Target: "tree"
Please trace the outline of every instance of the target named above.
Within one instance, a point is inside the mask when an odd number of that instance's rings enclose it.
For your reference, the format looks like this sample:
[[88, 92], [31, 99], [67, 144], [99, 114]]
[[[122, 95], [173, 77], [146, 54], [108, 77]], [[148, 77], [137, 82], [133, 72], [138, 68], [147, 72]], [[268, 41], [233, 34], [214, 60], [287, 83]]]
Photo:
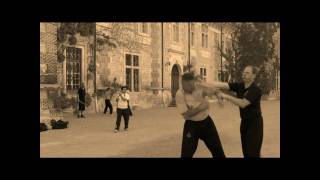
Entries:
[[69, 23], [60, 23], [60, 25], [58, 29], [57, 30], [57, 40], [58, 44], [57, 45], [58, 49], [57, 52], [58, 58], [58, 62], [61, 63], [65, 60], [64, 52], [66, 47], [66, 44], [72, 45], [76, 45], [77, 41], [76, 34], [80, 34], [80, 36], [89, 37], [93, 36], [95, 32], [95, 23], [73, 23], [67, 22]]
[[[275, 56], [273, 36], [276, 31], [278, 27], [276, 23], [237, 23], [232, 26], [232, 47], [229, 51], [234, 54], [234, 71], [235, 69], [234, 78], [236, 81], [240, 81], [242, 76], [242, 72], [245, 66], [250, 65], [257, 66], [260, 70], [256, 79], [257, 84], [261, 87], [264, 94], [268, 94], [271, 88], [272, 74], [271, 72], [273, 68], [270, 68], [270, 63], [271, 65], [275, 58]], [[233, 59], [229, 57], [227, 61], [231, 61]], [[225, 54], [225, 57], [228, 57], [228, 54]], [[232, 69], [232, 67], [229, 68]]]
[[222, 26], [223, 31], [231, 35], [231, 39], [230, 40], [231, 46], [226, 46], [226, 47], [221, 43], [225, 43], [224, 42], [220, 43], [219, 41], [215, 42], [216, 43], [218, 44], [217, 49], [221, 54], [220, 55], [228, 62], [224, 65], [227, 70], [227, 75], [229, 83], [230, 82], [234, 82], [236, 78], [236, 62], [237, 46], [237, 42], [235, 38], [238, 32], [238, 28], [237, 27], [239, 23], [218, 23], [214, 25], [215, 28], [219, 28], [219, 30]]

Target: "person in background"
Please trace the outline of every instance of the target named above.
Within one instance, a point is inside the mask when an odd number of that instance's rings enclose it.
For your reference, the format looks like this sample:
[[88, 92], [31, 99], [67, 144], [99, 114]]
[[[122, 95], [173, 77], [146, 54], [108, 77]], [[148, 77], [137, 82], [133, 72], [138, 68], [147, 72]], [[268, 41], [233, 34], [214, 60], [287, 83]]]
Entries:
[[114, 131], [116, 134], [119, 130], [121, 121], [121, 117], [123, 116], [125, 124], [125, 126], [124, 130], [127, 131], [128, 131], [129, 119], [129, 103], [130, 97], [128, 93], [127, 92], [127, 88], [126, 86], [122, 86], [121, 88], [121, 92], [119, 94], [116, 99], [117, 105], [117, 113], [116, 126], [114, 130]]
[[111, 99], [112, 95], [111, 88], [108, 87], [106, 91], [105, 98], [105, 105], [104, 114], [106, 114], [108, 107], [110, 111], [110, 115], [112, 115], [113, 111], [113, 108], [111, 103]]
[[83, 117], [81, 118], [85, 118], [85, 115], [84, 117], [83, 113], [85, 110], [85, 101], [86, 91], [84, 85], [84, 83], [82, 82], [79, 89], [78, 90], [78, 99], [79, 105], [78, 118]]

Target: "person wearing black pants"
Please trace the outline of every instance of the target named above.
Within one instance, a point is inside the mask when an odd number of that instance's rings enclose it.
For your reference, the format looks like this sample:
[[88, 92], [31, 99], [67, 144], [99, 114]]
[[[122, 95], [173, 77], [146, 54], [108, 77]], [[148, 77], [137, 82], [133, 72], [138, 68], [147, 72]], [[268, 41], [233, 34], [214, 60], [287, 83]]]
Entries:
[[255, 157], [257, 158], [261, 156], [261, 150], [263, 139], [263, 120], [262, 116], [261, 116], [257, 118], [247, 119], [242, 119], [241, 121], [240, 130], [242, 146], [243, 153], [244, 157]]
[[197, 148], [198, 143], [199, 139], [203, 140], [211, 153], [212, 157], [219, 158], [225, 158], [225, 156], [219, 136], [217, 130], [213, 121], [209, 115], [209, 105], [208, 101], [203, 98], [207, 95], [212, 95], [217, 92], [211, 91], [207, 91], [197, 86], [195, 77], [193, 73], [185, 73], [182, 77], [182, 88], [179, 89], [176, 95], [176, 102], [178, 110], [181, 113], [185, 120], [183, 131], [181, 154], [181, 158], [192, 158]]
[[113, 108], [110, 99], [111, 101], [111, 89], [109, 88], [108, 87], [106, 93], [105, 106], [104, 113], [105, 115], [109, 107], [110, 112], [110, 116], [113, 112]]
[[240, 131], [242, 147], [243, 154], [245, 158], [252, 158], [250, 157], [259, 158], [261, 155], [261, 151], [263, 139], [263, 119], [260, 104], [262, 94], [260, 89], [254, 82], [258, 69], [252, 66], [247, 66], [244, 70], [242, 76], [243, 82], [237, 83], [226, 83], [216, 82], [212, 85], [205, 84], [203, 83], [204, 86], [230, 90], [236, 92], [237, 97], [233, 97], [233, 96], [222, 93], [219, 94], [221, 98], [225, 99], [238, 106], [239, 106], [241, 120]]
[[181, 157], [186, 158], [192, 158], [197, 148], [198, 142], [199, 139], [203, 140], [210, 151], [213, 157], [217, 157], [224, 158], [225, 156], [216, 127], [212, 120], [210, 116], [208, 116], [205, 120], [199, 121], [186, 120], [184, 125], [183, 136], [182, 148], [181, 153]]
[[119, 129], [121, 121], [121, 117], [123, 116], [125, 125], [125, 128], [123, 129], [127, 130], [128, 129], [129, 119], [129, 110], [127, 109], [119, 109], [118, 107], [117, 112], [117, 117], [116, 126], [116, 130], [119, 131]]
[[124, 130], [127, 131], [128, 131], [129, 119], [129, 101], [130, 97], [128, 93], [127, 92], [126, 86], [122, 86], [124, 87], [121, 87], [121, 92], [116, 99], [117, 103], [117, 115], [116, 126], [114, 130], [115, 134], [116, 133], [119, 131], [121, 120], [122, 115], [123, 117], [125, 122], [125, 126]]
[[77, 93], [78, 95], [79, 107], [78, 111], [79, 109], [78, 114], [78, 118], [83, 117], [81, 118], [85, 118], [85, 116], [83, 114], [83, 113], [85, 110], [85, 101], [86, 91], [84, 85], [84, 83], [82, 82], [79, 89], [78, 88], [78, 93]]

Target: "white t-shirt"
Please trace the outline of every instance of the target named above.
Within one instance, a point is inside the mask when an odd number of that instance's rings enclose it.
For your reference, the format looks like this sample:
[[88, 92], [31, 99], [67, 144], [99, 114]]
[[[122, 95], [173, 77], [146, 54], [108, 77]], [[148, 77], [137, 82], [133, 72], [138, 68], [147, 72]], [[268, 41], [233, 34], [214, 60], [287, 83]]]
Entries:
[[128, 100], [130, 100], [130, 97], [128, 93], [122, 94], [124, 93], [121, 93], [122, 95], [125, 99], [124, 101], [120, 96], [120, 93], [118, 96], [118, 104], [117, 102], [118, 106], [116, 106], [120, 109], [127, 109], [128, 107]]
[[[176, 100], [177, 108], [180, 114], [181, 114], [187, 111], [188, 109], [187, 105], [192, 108], [194, 108], [200, 105], [202, 101], [205, 101], [205, 99], [202, 95], [203, 89], [201, 88], [196, 88], [196, 90], [191, 94], [184, 94], [183, 90], [181, 89], [178, 90], [176, 96]], [[209, 114], [209, 109], [205, 109], [194, 116], [186, 118], [188, 119], [186, 120], [200, 121], [206, 119]]]

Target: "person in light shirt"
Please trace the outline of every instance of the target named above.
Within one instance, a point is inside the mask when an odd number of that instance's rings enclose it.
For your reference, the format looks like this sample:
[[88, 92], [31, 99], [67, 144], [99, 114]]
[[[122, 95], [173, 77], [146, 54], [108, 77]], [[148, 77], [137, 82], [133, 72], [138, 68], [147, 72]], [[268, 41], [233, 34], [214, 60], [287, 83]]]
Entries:
[[117, 105], [117, 113], [116, 126], [114, 130], [114, 131], [116, 134], [119, 130], [121, 121], [121, 117], [123, 116], [125, 124], [125, 126], [124, 130], [127, 131], [128, 131], [129, 119], [129, 103], [130, 97], [127, 91], [127, 87], [126, 86], [122, 86], [121, 88], [121, 92], [119, 94], [116, 99]]

